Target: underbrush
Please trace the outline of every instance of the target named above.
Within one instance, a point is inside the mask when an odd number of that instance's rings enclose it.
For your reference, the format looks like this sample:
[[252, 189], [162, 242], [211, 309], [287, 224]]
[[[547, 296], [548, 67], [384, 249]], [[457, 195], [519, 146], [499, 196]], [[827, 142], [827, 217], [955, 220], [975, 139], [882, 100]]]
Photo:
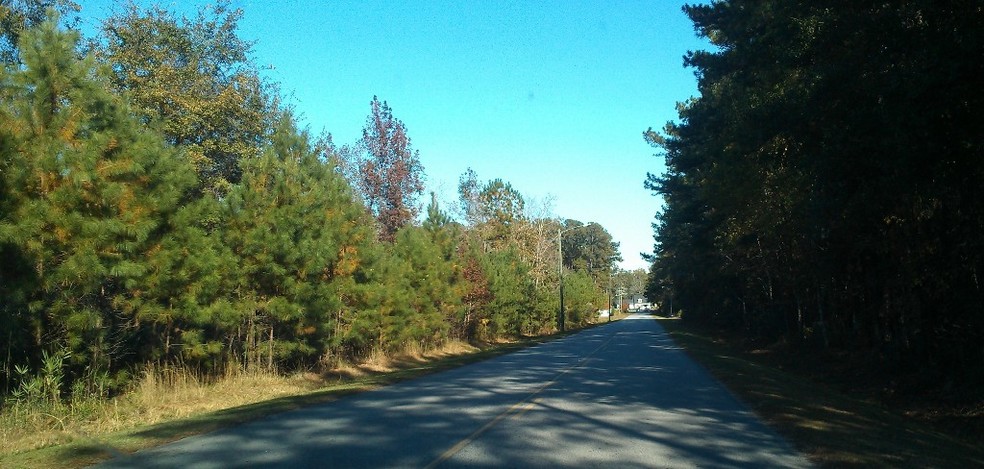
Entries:
[[336, 362], [322, 370], [292, 373], [287, 375], [271, 370], [245, 370], [237, 366], [229, 367], [223, 376], [212, 377], [181, 367], [166, 365], [148, 365], [120, 396], [107, 398], [103, 390], [77, 386], [66, 400], [58, 391], [61, 384], [61, 358], [46, 357], [45, 365], [6, 401], [0, 411], [0, 455], [17, 453], [80, 441], [93, 441], [102, 435], [271, 400], [282, 397], [300, 395], [363, 378], [368, 375], [403, 370], [439, 359], [474, 353], [480, 349], [464, 343], [452, 342], [434, 349], [424, 350], [419, 347], [410, 347], [398, 354], [371, 353], [367, 359], [358, 363]]
[[723, 330], [706, 330], [690, 325], [691, 330], [714, 338], [715, 342], [744, 358], [812, 381], [858, 399], [876, 404], [918, 422], [964, 439], [981, 441], [984, 436], [984, 398], [981, 380], [956, 380], [941, 370], [926, 367], [912, 368], [889, 364], [876, 352], [831, 348], [795, 346], [783, 341], [773, 342], [752, 341], [739, 334]]
[[[751, 346], [739, 338], [702, 329], [676, 319], [661, 319], [660, 323], [676, 342], [813, 461], [822, 467], [984, 467], [984, 451], [981, 447], [981, 399], [979, 393], [962, 408], [954, 408], [952, 400], [933, 392], [914, 394], [865, 362], [853, 360], [850, 355], [805, 353], [781, 344]], [[908, 409], [912, 405], [935, 416], [936, 420]]]
[[0, 453], [13, 453], [85, 439], [129, 428], [260, 401], [285, 395], [307, 392], [320, 386], [319, 380], [306, 374], [287, 376], [265, 371], [232, 371], [217, 380], [206, 380], [192, 371], [169, 367], [148, 366], [132, 389], [117, 397], [107, 399], [97, 395], [73, 395], [68, 401], [46, 400], [10, 399], [0, 413]]

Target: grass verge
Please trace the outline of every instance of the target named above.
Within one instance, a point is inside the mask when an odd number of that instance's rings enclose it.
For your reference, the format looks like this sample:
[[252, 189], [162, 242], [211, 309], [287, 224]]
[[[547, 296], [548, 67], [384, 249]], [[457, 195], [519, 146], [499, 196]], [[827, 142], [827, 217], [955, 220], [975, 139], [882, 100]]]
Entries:
[[42, 430], [9, 428], [11, 416], [1, 416], [4, 452], [0, 452], [0, 467], [11, 468], [84, 467], [121, 454], [125, 454], [160, 445], [192, 435], [201, 434], [283, 412], [335, 400], [341, 397], [502, 355], [558, 337], [554, 335], [491, 345], [480, 349], [460, 344], [453, 347], [426, 353], [416, 352], [399, 357], [375, 357], [368, 363], [341, 367], [320, 375], [310, 373], [289, 377], [281, 377], [268, 373], [237, 373], [211, 384], [197, 383], [195, 378], [177, 372], [177, 378], [161, 382], [161, 374], [145, 377], [133, 392], [117, 401], [101, 403], [101, 408], [82, 421], [66, 424], [67, 417], [47, 415], [54, 420]]
[[957, 468], [984, 467], [984, 448], [979, 435], [960, 435], [948, 434], [924, 422], [906, 417], [897, 409], [890, 408], [873, 398], [842, 392], [820, 379], [821, 375], [802, 371], [795, 373], [781, 369], [770, 359], [743, 350], [725, 341], [715, 340], [706, 333], [675, 319], [661, 319], [660, 323], [676, 342], [810, 459], [821, 467], [952, 467]]

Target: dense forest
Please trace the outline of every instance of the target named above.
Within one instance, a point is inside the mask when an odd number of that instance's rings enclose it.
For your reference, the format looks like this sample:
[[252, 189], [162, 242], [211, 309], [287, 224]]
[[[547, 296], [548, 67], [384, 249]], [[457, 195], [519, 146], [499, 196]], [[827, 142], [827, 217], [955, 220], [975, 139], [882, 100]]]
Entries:
[[[431, 347], [454, 340], [474, 342], [548, 333], [557, 330], [559, 263], [565, 287], [564, 322], [569, 326], [585, 325], [605, 305], [619, 246], [600, 225], [553, 217], [547, 207], [527, 202], [520, 191], [501, 179], [482, 180], [471, 170], [461, 176], [459, 201], [444, 209], [433, 195], [424, 209], [424, 170], [405, 126], [386, 101], [367, 96], [367, 116], [361, 141], [336, 146], [329, 134], [311, 135], [250, 57], [251, 43], [236, 32], [241, 12], [221, 3], [187, 19], [162, 8], [123, 7], [103, 22], [98, 36], [85, 38], [73, 27], [74, 2], [56, 1], [3, 2], [0, 85], [0, 265], [0, 384], [5, 395], [59, 399], [70, 395], [105, 396], [124, 390], [146, 364], [170, 364], [218, 377], [230, 367], [291, 372], [362, 359], [372, 353]], [[566, 230], [563, 259], [558, 259], [559, 231]]]
[[698, 33], [713, 44], [708, 50], [690, 52], [684, 62], [697, 73], [699, 96], [679, 105], [679, 120], [644, 135], [665, 157], [667, 172], [649, 176], [646, 185], [665, 199], [665, 207], [654, 224], [657, 244], [647, 292], [685, 320], [706, 324], [759, 341], [783, 341], [802, 350], [843, 350], [887, 372], [920, 376], [925, 386], [984, 385], [984, 278], [984, 103], [979, 77], [984, 76], [984, 5], [976, 1], [767, 1], [716, 2], [684, 7]]

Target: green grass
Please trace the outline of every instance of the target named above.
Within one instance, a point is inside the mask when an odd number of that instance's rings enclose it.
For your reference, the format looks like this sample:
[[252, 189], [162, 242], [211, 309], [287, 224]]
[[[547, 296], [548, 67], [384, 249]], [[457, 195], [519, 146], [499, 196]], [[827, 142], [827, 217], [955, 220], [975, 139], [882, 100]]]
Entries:
[[839, 391], [836, 387], [822, 381], [822, 374], [799, 370], [795, 373], [781, 369], [774, 360], [743, 351], [727, 342], [713, 339], [706, 333], [673, 318], [659, 321], [675, 341], [816, 464], [825, 467], [952, 467], [957, 468], [984, 467], [984, 445], [979, 435], [954, 435], [945, 433], [922, 421], [904, 416], [900, 411], [887, 407], [875, 399], [860, 397]]

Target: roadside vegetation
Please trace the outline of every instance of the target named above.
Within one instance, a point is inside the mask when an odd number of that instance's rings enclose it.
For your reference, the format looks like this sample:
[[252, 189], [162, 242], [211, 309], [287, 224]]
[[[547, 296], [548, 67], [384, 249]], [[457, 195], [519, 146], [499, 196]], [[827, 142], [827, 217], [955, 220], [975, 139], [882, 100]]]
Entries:
[[184, 369], [148, 367], [129, 391], [111, 400], [93, 399], [28, 404], [17, 402], [0, 415], [0, 466], [22, 468], [63, 467], [81, 467], [121, 454], [156, 446], [188, 436], [242, 423], [273, 414], [333, 400], [344, 396], [493, 357], [538, 343], [542, 338], [529, 338], [478, 346], [461, 343], [451, 343], [430, 351], [410, 350], [389, 356], [379, 353], [362, 363], [346, 364], [318, 373], [312, 371], [287, 374], [261, 370], [249, 372], [233, 367], [223, 376], [203, 376]]
[[[502, 179], [483, 179], [469, 169], [461, 177], [458, 201], [424, 200], [424, 170], [405, 125], [386, 101], [369, 95], [364, 133], [359, 141], [336, 145], [330, 134], [312, 135], [251, 58], [251, 42], [237, 34], [242, 12], [221, 1], [188, 18], [162, 8], [119, 4], [91, 38], [77, 31], [79, 5], [69, 0], [24, 0], [0, 4], [0, 349], [0, 419], [4, 428], [3, 451], [64, 443], [66, 436], [94, 434], [208, 411], [214, 403], [197, 396], [221, 395], [224, 405], [253, 402], [323, 387], [325, 376], [352, 363], [366, 363], [433, 350], [528, 339], [590, 324], [608, 302], [610, 286], [626, 277], [615, 270], [620, 248], [603, 226], [555, 216], [548, 202], [536, 202]], [[564, 271], [564, 322], [558, 321], [560, 268]], [[563, 229], [563, 259], [556, 246]]]
[[[665, 158], [666, 172], [648, 176], [647, 186], [666, 201], [655, 222], [656, 245], [646, 296], [660, 304], [661, 314], [681, 317], [683, 322], [728, 342], [737, 337], [747, 347], [796, 360], [784, 366], [826, 373], [851, 398], [866, 399], [874, 393], [889, 401], [905, 402], [918, 422], [977, 420], [984, 402], [984, 131], [977, 116], [984, 112], [984, 95], [981, 91], [984, 10], [979, 3], [909, 0], [894, 2], [769, 1], [714, 2], [684, 7], [699, 34], [712, 43], [708, 50], [694, 51], [684, 59], [697, 75], [699, 95], [679, 105], [679, 121], [645, 135]], [[874, 416], [857, 427], [846, 425], [817, 434], [862, 445], [876, 442], [854, 429], [869, 429], [887, 441], [904, 437], [877, 430], [898, 420]], [[875, 459], [907, 464], [928, 446], [915, 444], [908, 450], [899, 445], [900, 459]], [[812, 390], [796, 388], [779, 396], [809, 399]], [[841, 419], [828, 412], [816, 425], [833, 424]]]
[[[398, 354], [375, 353], [362, 363], [343, 363], [322, 372], [306, 371], [290, 374], [260, 370], [251, 372], [232, 367], [222, 376], [193, 375], [188, 369], [148, 367], [129, 391], [113, 399], [76, 399], [71, 402], [39, 402], [29, 405], [18, 401], [0, 416], [0, 466], [13, 468], [82, 467], [113, 457], [161, 445], [181, 438], [243, 423], [278, 413], [335, 400], [342, 397], [499, 356], [555, 338], [558, 334], [483, 344], [450, 343], [436, 349], [423, 351], [411, 348]], [[622, 319], [626, 314], [617, 311], [612, 320]]]
[[676, 342], [809, 458], [823, 467], [949, 467], [956, 468], [984, 466], [984, 449], [980, 444], [984, 435], [984, 406], [949, 401], [945, 396], [893, 394], [877, 371], [853, 363], [844, 355], [829, 354], [820, 358], [792, 352], [786, 347], [777, 344], [769, 347], [754, 346], [739, 336], [701, 327], [673, 318], [659, 321]]

